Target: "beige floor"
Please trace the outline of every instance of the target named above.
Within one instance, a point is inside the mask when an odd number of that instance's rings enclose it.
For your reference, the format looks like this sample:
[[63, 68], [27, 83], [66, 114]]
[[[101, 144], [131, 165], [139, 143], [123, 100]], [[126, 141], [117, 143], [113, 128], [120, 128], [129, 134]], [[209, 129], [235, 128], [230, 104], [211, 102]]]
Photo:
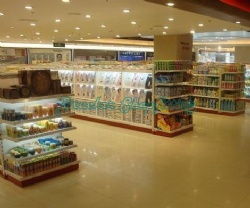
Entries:
[[80, 170], [22, 189], [0, 178], [0, 208], [117, 208], [227, 208], [250, 208], [250, 111], [244, 115], [233, 117], [220, 116], [196, 113], [194, 121], [196, 125], [194, 131], [171, 139], [144, 133], [122, 129], [84, 121], [73, 120], [78, 129], [73, 132], [64, 133], [67, 137], [72, 137], [79, 146], [77, 150], [79, 157], [82, 161]]

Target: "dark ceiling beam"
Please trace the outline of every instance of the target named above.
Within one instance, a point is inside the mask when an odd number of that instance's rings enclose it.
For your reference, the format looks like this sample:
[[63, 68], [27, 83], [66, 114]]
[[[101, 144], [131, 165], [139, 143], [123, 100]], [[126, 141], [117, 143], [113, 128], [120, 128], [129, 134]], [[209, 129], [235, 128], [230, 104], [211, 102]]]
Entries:
[[239, 20], [243, 26], [250, 27], [250, 13], [248, 12], [224, 3], [219, 0], [143, 0], [145, 1], [153, 3], [162, 5], [166, 5], [166, 3], [171, 2], [175, 3], [174, 9], [175, 8], [195, 13], [212, 17], [218, 19], [234, 23]]

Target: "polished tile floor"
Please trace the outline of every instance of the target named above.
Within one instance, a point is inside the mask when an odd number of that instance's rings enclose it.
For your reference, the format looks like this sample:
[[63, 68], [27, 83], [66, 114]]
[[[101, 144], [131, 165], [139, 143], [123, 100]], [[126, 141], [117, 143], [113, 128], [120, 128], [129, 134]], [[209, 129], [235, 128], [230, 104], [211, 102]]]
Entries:
[[117, 208], [250, 208], [250, 110], [243, 115], [232, 117], [195, 113], [194, 121], [195, 125], [194, 131], [172, 138], [165, 138], [145, 133], [122, 129], [94, 123], [72, 119], [78, 130], [63, 134], [73, 139], [79, 146], [76, 150], [81, 161], [79, 171], [72, 172], [25, 188], [20, 188], [5, 180], [0, 177], [0, 208]]

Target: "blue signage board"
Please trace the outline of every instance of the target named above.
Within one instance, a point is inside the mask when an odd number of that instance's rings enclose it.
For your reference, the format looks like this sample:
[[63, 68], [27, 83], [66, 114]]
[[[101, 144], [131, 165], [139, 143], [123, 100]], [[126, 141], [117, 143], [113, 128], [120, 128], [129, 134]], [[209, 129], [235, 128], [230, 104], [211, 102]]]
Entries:
[[127, 51], [121, 51], [119, 52], [118, 53], [118, 61], [145, 61], [145, 52], [141, 52]]

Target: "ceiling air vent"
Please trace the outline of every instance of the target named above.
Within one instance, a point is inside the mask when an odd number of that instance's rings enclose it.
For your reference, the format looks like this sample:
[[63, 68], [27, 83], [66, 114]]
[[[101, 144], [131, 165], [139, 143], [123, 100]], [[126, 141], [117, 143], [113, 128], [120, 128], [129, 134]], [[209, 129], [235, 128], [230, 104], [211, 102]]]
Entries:
[[39, 20], [33, 19], [19, 19], [19, 21], [26, 22], [37, 22]]
[[72, 12], [68, 13], [69, 15], [76, 16], [80, 16], [82, 14], [80, 13], [75, 12]]

